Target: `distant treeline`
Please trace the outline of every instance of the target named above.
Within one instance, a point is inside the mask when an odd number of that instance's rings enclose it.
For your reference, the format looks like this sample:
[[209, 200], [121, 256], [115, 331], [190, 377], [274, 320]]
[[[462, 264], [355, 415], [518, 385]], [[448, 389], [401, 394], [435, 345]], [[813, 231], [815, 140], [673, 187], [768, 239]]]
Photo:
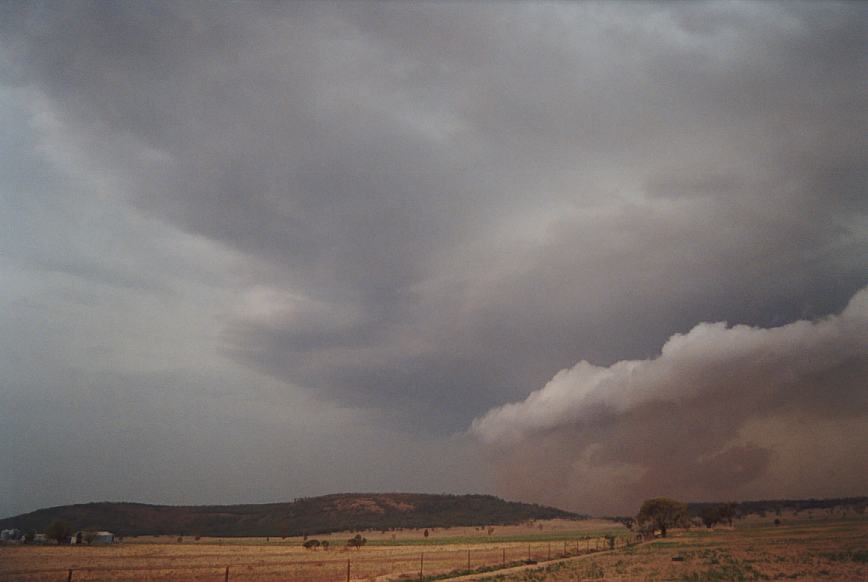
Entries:
[[[868, 504], [868, 497], [849, 497], [845, 498], [817, 499], [805, 499], [762, 500], [735, 502], [727, 504], [733, 506], [737, 516], [771, 514], [776, 514], [786, 511], [830, 510], [834, 508], [849, 507], [863, 511]], [[688, 507], [689, 513], [694, 516], [700, 516], [704, 509], [725, 504], [718, 502], [689, 502]]]
[[[831, 499], [764, 499], [757, 501], [692, 501], [687, 503], [687, 509], [688, 517], [701, 519], [717, 513], [718, 521], [727, 521], [730, 517], [736, 519], [750, 515], [779, 515], [785, 511], [793, 511], [798, 513], [818, 510], [828, 512], [837, 509], [849, 508], [859, 513], [865, 512], [868, 507], [868, 497], [838, 497]], [[627, 524], [635, 523], [635, 516], [608, 516], [603, 518]]]
[[0, 528], [17, 528], [23, 531], [43, 531], [52, 521], [62, 520], [81, 530], [107, 530], [123, 536], [136, 535], [186, 535], [223, 537], [240, 536], [264, 536], [281, 537], [324, 534], [341, 531], [378, 531], [408, 528], [434, 528], [515, 524], [540, 519], [588, 517], [545, 506], [508, 501], [489, 495], [440, 495], [395, 493], [391, 494], [341, 494], [299, 499], [289, 503], [213, 506], [171, 506], [106, 502], [72, 505], [48, 508], [1, 520]]
[[[868, 497], [855, 497], [820, 499], [811, 498], [807, 499], [758, 500], [735, 502], [687, 502], [687, 509], [690, 517], [700, 518], [707, 516], [715, 510], [720, 510], [724, 518], [732, 517], [737, 519], [748, 515], [778, 515], [785, 511], [806, 512], [817, 510], [829, 512], [837, 508], [850, 508], [860, 513], [864, 512], [868, 506]], [[615, 516], [605, 518], [615, 521], [626, 523], [633, 521], [633, 516]]]

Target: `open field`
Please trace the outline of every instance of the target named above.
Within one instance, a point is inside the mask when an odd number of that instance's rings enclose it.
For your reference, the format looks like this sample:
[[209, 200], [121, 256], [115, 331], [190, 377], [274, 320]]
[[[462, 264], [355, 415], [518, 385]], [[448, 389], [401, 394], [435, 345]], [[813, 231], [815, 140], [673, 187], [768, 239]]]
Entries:
[[[736, 529], [678, 532], [666, 539], [661, 539], [639, 546], [510, 573], [478, 577], [479, 580], [514, 582], [597, 580], [678, 580], [688, 582], [738, 580], [868, 580], [868, 520], [861, 518], [830, 520], [785, 520], [781, 526], [770, 525], [770, 519], [751, 518], [738, 523]], [[672, 561], [675, 556], [683, 557], [683, 561]]]
[[378, 581], [419, 580], [420, 566], [427, 580], [436, 575], [457, 574], [487, 566], [518, 565], [529, 557], [542, 563], [538, 566], [475, 578], [513, 582], [595, 580], [764, 580], [787, 579], [868, 580], [868, 519], [862, 516], [813, 518], [784, 514], [782, 526], [772, 526], [772, 518], [751, 517], [735, 523], [737, 527], [674, 532], [669, 538], [544, 565], [544, 560], [587, 554], [589, 549], [603, 549], [605, 533], [629, 533], [611, 522], [600, 520], [575, 521], [557, 520], [496, 528], [492, 535], [477, 528], [437, 528], [424, 537], [424, 530], [405, 530], [394, 532], [364, 532], [370, 543], [358, 551], [343, 546], [351, 532], [316, 537], [329, 540], [333, 547], [328, 551], [308, 551], [300, 547], [301, 538], [183, 539], [165, 536], [132, 538], [109, 547], [37, 546], [0, 546], [0, 579], [25, 582], [65, 581], [71, 568], [75, 581], [122, 580], [177, 582], [182, 580], [223, 581], [229, 565], [229, 579], [256, 582], [335, 582], [346, 580], [349, 559], [352, 580]]
[[129, 538], [111, 546], [0, 546], [0, 579], [26, 582], [65, 581], [71, 568], [75, 581], [117, 580], [172, 581], [191, 580], [224, 581], [226, 565], [230, 570], [230, 580], [335, 582], [345, 580], [349, 560], [352, 580], [409, 579], [418, 579], [420, 566], [425, 576], [518, 562], [529, 558], [543, 560], [566, 553], [571, 555], [604, 545], [603, 534], [627, 535], [627, 531], [618, 525], [605, 520], [548, 520], [524, 525], [495, 527], [490, 537], [486, 528], [439, 528], [430, 530], [426, 539], [423, 530], [402, 530], [394, 532], [363, 532], [369, 543], [360, 550], [347, 549], [345, 543], [354, 531], [315, 537], [330, 542], [331, 550], [308, 551], [301, 547], [302, 538], [184, 538], [182, 542], [171, 536]]

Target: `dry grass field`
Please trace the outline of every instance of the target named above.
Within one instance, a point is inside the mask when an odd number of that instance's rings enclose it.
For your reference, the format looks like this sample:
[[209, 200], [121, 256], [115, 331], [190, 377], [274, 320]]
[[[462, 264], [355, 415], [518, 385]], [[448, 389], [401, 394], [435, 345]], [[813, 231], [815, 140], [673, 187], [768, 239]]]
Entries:
[[[781, 526], [773, 526], [771, 518], [762, 519], [752, 518], [738, 523], [737, 528], [712, 531], [678, 532], [666, 539], [661, 539], [639, 546], [508, 574], [493, 575], [479, 579], [508, 582], [599, 580], [675, 580], [687, 582], [745, 580], [805, 580], [868, 581], [868, 519], [860, 518], [817, 520], [784, 518]], [[683, 558], [675, 562], [674, 557]]]
[[349, 559], [352, 580], [418, 579], [420, 568], [428, 576], [470, 569], [516, 562], [529, 558], [540, 560], [603, 545], [602, 534], [627, 532], [619, 526], [604, 520], [550, 520], [515, 526], [496, 526], [490, 536], [486, 528], [433, 528], [426, 539], [423, 530], [402, 530], [394, 532], [363, 532], [369, 543], [359, 550], [346, 548], [346, 540], [356, 532], [346, 532], [315, 537], [330, 542], [331, 549], [311, 551], [301, 548], [302, 538], [185, 538], [180, 542], [173, 536], [128, 538], [111, 546], [0, 546], [0, 579], [25, 582], [65, 581], [71, 568], [74, 581], [129, 580], [178, 582], [184, 580], [223, 581], [228, 564], [230, 580], [257, 582], [284, 581], [337, 582], [345, 579]]
[[180, 544], [175, 537], [134, 537], [109, 547], [37, 546], [0, 546], [0, 580], [64, 582], [72, 568], [74, 581], [122, 580], [177, 582], [184, 580], [223, 581], [229, 564], [229, 580], [256, 582], [335, 582], [346, 580], [348, 559], [351, 580], [377, 581], [418, 580], [420, 565], [426, 579], [467, 570], [487, 566], [500, 566], [504, 560], [515, 565], [530, 556], [542, 564], [519, 572], [489, 573], [485, 579], [517, 582], [595, 580], [669, 580], [698, 581], [799, 579], [804, 580], [868, 580], [868, 519], [859, 515], [843, 518], [826, 515], [815, 517], [784, 515], [782, 526], [772, 526], [772, 518], [753, 517], [737, 522], [737, 527], [674, 532], [669, 538], [547, 565], [542, 561], [603, 546], [601, 536], [606, 533], [626, 534], [626, 530], [604, 520], [575, 521], [555, 520], [522, 525], [496, 527], [492, 535], [477, 528], [437, 528], [425, 538], [423, 530], [364, 532], [370, 543], [359, 550], [346, 549], [344, 543], [355, 531], [317, 537], [332, 542], [330, 551], [311, 551], [300, 548], [301, 538], [200, 538], [185, 538]]

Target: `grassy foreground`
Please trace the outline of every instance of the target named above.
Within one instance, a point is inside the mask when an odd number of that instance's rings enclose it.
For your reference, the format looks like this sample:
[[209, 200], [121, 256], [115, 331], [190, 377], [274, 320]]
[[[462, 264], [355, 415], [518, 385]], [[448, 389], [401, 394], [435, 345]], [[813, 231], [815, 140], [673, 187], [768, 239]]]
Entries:
[[[392, 533], [368, 532], [370, 544], [358, 551], [336, 546], [348, 533], [333, 535], [334, 546], [329, 552], [302, 550], [299, 538], [184, 539], [181, 543], [169, 537], [132, 539], [107, 547], [33, 546], [0, 546], [0, 579], [18, 582], [67, 581], [68, 568], [73, 568], [75, 582], [105, 580], [160, 582], [191, 580], [223, 582], [226, 566], [230, 566], [230, 580], [254, 582], [341, 582], [346, 580], [348, 560], [351, 564], [351, 581], [393, 582], [418, 580], [422, 568], [424, 580], [442, 580], [473, 573], [473, 579], [520, 582], [594, 580], [670, 580], [694, 582], [740, 580], [868, 580], [868, 517], [855, 515], [842, 519], [827, 518], [813, 520], [784, 515], [782, 525], [774, 526], [771, 519], [750, 518], [736, 523], [735, 529], [676, 531], [670, 537], [637, 546], [557, 561], [564, 554], [571, 556], [597, 546], [612, 522], [553, 520], [529, 525], [500, 527], [491, 535], [476, 528], [431, 529], [426, 539], [423, 530], [402, 530], [393, 541]], [[529, 557], [540, 563], [518, 571], [502, 569], [523, 563]]]
[[508, 582], [600, 580], [674, 580], [687, 582], [761, 580], [827, 580], [868, 581], [868, 520], [854, 518], [845, 520], [784, 522], [781, 526], [754, 522], [739, 523], [734, 529], [702, 530], [676, 533], [669, 538], [640, 546], [512, 573], [493, 574], [480, 579]]

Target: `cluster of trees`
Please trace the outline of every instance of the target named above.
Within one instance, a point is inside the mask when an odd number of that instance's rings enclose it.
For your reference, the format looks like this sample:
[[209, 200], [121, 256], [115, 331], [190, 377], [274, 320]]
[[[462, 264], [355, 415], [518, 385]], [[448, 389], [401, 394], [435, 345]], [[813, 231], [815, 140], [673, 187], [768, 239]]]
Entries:
[[72, 526], [68, 523], [62, 520], [55, 520], [45, 529], [45, 534], [47, 538], [57, 541], [60, 544], [68, 542], [73, 532]]
[[823, 509], [831, 516], [838, 509], [844, 514], [850, 510], [862, 515], [868, 506], [868, 497], [821, 500], [794, 500], [733, 502], [723, 503], [695, 503], [687, 504], [668, 498], [660, 497], [644, 501], [635, 519], [631, 518], [613, 518], [632, 530], [638, 525], [640, 533], [648, 535], [658, 531], [665, 537], [668, 530], [677, 527], [689, 527], [700, 523], [709, 529], [719, 523], [725, 523], [732, 527], [733, 520], [753, 513], [763, 516], [769, 511], [774, 511], [778, 518], [774, 522], [776, 526], [781, 524], [780, 516], [783, 509], [788, 509], [797, 513], [802, 510]]
[[734, 519], [739, 517], [743, 514], [739, 504], [735, 503], [701, 504], [695, 504], [690, 507], [686, 504], [669, 498], [659, 497], [644, 501], [635, 519], [629, 518], [616, 518], [631, 530], [638, 525], [641, 533], [652, 534], [657, 530], [664, 538], [669, 529], [676, 527], [688, 527], [698, 524], [697, 517], [705, 527], [710, 528], [719, 523], [726, 523], [731, 526]]
[[704, 512], [710, 509], [709, 516], [720, 506], [726, 506], [731, 514], [717, 521], [720, 523], [752, 514], [764, 517], [768, 514], [773, 514], [781, 518], [783, 511], [791, 511], [795, 513], [806, 512], [810, 515], [812, 511], [822, 511], [831, 516], [838, 512], [845, 515], [849, 512], [863, 514], [868, 506], [868, 497], [852, 497], [848, 498], [812, 499], [790, 500], [765, 500], [745, 501], [734, 503], [688, 503], [690, 514], [702, 518]]
[[330, 542], [326, 540], [321, 541], [314, 539], [311, 539], [304, 541], [303, 546], [305, 549], [314, 550], [321, 548], [327, 552], [330, 546]]
[[[328, 551], [330, 546], [330, 542], [326, 540], [306, 539], [302, 545], [305, 549], [314, 550], [321, 548], [325, 551]], [[356, 534], [355, 536], [347, 540], [346, 547], [359, 549], [367, 543], [367, 539], [360, 534]]]
[[723, 503], [723, 504], [704, 506], [700, 511], [700, 518], [703, 523], [708, 529], [719, 523], [725, 522], [731, 526], [733, 520], [737, 515], [737, 505], [734, 503]]

